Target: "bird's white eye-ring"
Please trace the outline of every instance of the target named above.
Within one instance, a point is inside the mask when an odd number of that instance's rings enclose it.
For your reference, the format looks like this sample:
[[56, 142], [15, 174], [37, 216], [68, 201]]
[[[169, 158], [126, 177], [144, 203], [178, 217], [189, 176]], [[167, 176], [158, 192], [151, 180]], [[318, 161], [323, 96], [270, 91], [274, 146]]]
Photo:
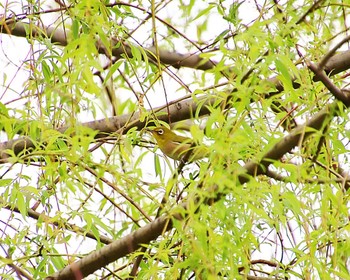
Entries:
[[164, 130], [162, 129], [158, 129], [157, 132], [160, 136], [161, 135], [164, 133]]

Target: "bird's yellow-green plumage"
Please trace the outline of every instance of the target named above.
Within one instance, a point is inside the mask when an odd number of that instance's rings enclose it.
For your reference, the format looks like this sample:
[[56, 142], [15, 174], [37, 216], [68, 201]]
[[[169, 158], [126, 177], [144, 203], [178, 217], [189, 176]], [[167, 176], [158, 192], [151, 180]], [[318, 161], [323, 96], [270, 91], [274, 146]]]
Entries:
[[207, 146], [198, 146], [194, 144], [192, 138], [185, 137], [178, 135], [169, 129], [163, 126], [160, 126], [150, 130], [162, 152], [169, 157], [175, 160], [185, 160], [185, 156], [189, 162], [191, 162], [202, 158], [207, 157], [209, 152]]

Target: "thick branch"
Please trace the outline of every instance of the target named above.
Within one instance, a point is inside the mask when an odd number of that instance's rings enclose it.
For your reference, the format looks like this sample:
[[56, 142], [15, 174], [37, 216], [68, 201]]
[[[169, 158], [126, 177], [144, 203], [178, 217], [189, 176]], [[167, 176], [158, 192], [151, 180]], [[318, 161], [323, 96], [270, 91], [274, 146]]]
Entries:
[[[68, 44], [67, 34], [66, 30], [52, 27], [39, 27], [20, 22], [14, 22], [13, 20], [9, 20], [0, 25], [0, 33], [3, 33], [20, 37], [26, 37], [29, 35], [32, 37], [37, 37], [41, 35], [46, 36], [54, 43], [64, 46]], [[215, 63], [203, 60], [198, 54], [181, 54], [164, 50], [159, 50], [159, 59], [162, 63], [173, 66], [177, 68], [186, 67], [202, 70], [208, 70], [215, 67]], [[324, 68], [325, 72], [329, 75], [334, 75], [350, 68], [350, 51], [344, 51], [330, 58], [327, 62]], [[112, 53], [114, 56], [119, 57], [123, 54], [127, 54], [128, 57], [132, 57], [130, 45], [124, 43], [117, 47], [120, 41], [114, 38], [111, 43]], [[149, 48], [143, 48], [150, 60], [153, 60], [156, 53], [154, 46]], [[99, 53], [109, 55], [107, 51], [100, 40], [97, 40], [96, 45], [98, 49]], [[140, 46], [133, 46], [138, 48]]]
[[[0, 33], [3, 33], [26, 38], [27, 36], [34, 37], [44, 36], [50, 38], [51, 42], [64, 46], [68, 45], [67, 31], [60, 28], [48, 27], [41, 27], [11, 20], [0, 25]], [[213, 62], [204, 60], [198, 54], [182, 54], [159, 49], [159, 60], [166, 65], [170, 65], [176, 68], [186, 67], [203, 70], [211, 69], [216, 65]], [[129, 57], [133, 57], [131, 50], [131, 45], [130, 45], [115, 38], [110, 41], [111, 45], [112, 55], [118, 58], [122, 56], [123, 54]], [[154, 61], [157, 52], [154, 46], [149, 48], [143, 48], [149, 59]], [[97, 39], [96, 44], [99, 53], [109, 56], [109, 52], [103, 44], [101, 40]], [[132, 47], [141, 48], [141, 47], [135, 45]]]
[[[96, 251], [76, 262], [64, 268], [64, 269], [52, 276], [47, 277], [46, 280], [57, 279], [63, 280], [64, 279], [74, 279], [75, 272], [83, 277], [84, 277], [90, 274], [104, 266], [119, 259], [136, 250], [142, 246], [142, 244], [148, 244], [166, 231], [172, 229], [172, 223], [168, 216], [164, 216], [157, 219], [143, 227], [124, 237], [110, 244], [105, 246], [101, 249]], [[181, 220], [183, 216], [176, 214], [171, 217]]]
[[[275, 161], [281, 159], [283, 155], [289, 152], [298, 145], [303, 143], [307, 138], [309, 136], [317, 131], [321, 130], [324, 125], [335, 115], [338, 107], [336, 102], [330, 104], [320, 111], [303, 126], [299, 126], [292, 130], [287, 136], [283, 138], [274, 145], [262, 158], [260, 162], [248, 162], [244, 167], [246, 171], [249, 175], [254, 176], [265, 173], [269, 165]], [[239, 177], [240, 182], [244, 183], [250, 180], [248, 177], [243, 175]]]
[[324, 71], [317, 66], [310, 62], [306, 62], [310, 70], [314, 72], [315, 75], [327, 88], [337, 99], [344, 103], [344, 105], [348, 107], [350, 104], [350, 97], [347, 91], [343, 91], [337, 87], [325, 73]]
[[[81, 125], [92, 129], [99, 132], [95, 137], [97, 139], [105, 137], [112, 133], [125, 133], [132, 127], [137, 127], [139, 130], [145, 127], [147, 121], [141, 121], [139, 112], [94, 121], [81, 124]], [[186, 101], [175, 102], [171, 102], [167, 108], [163, 106], [148, 111], [151, 113], [156, 113], [157, 119], [165, 122], [169, 121], [168, 113], [171, 118], [171, 122], [175, 122], [193, 117], [198, 109], [198, 104], [194, 103], [195, 102], [184, 100]], [[27, 137], [21, 137], [19, 138], [0, 143], [0, 163], [6, 163], [12, 154], [17, 155], [24, 151], [35, 147], [36, 143]], [[197, 115], [202, 116], [210, 112], [208, 108], [216, 99], [213, 98], [203, 103]], [[63, 133], [70, 127], [64, 127], [58, 130]]]

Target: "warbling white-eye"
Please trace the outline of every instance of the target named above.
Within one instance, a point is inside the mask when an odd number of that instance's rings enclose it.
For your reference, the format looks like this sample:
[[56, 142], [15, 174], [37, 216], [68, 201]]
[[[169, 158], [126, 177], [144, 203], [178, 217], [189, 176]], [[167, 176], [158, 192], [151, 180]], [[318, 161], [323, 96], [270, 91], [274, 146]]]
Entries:
[[164, 154], [171, 158], [175, 160], [184, 160], [186, 156], [187, 162], [191, 162], [208, 156], [209, 152], [207, 146], [199, 146], [195, 145], [193, 140], [191, 138], [185, 137], [178, 135], [171, 130], [163, 126], [160, 126], [153, 129], [148, 129], [154, 137], [159, 147]]

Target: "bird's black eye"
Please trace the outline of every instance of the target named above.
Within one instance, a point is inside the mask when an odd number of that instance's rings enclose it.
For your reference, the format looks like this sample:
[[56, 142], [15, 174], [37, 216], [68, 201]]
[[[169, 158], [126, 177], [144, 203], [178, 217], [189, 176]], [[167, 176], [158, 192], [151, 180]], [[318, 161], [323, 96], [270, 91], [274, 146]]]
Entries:
[[162, 129], [158, 129], [157, 131], [158, 135], [162, 135], [164, 132], [164, 130]]

